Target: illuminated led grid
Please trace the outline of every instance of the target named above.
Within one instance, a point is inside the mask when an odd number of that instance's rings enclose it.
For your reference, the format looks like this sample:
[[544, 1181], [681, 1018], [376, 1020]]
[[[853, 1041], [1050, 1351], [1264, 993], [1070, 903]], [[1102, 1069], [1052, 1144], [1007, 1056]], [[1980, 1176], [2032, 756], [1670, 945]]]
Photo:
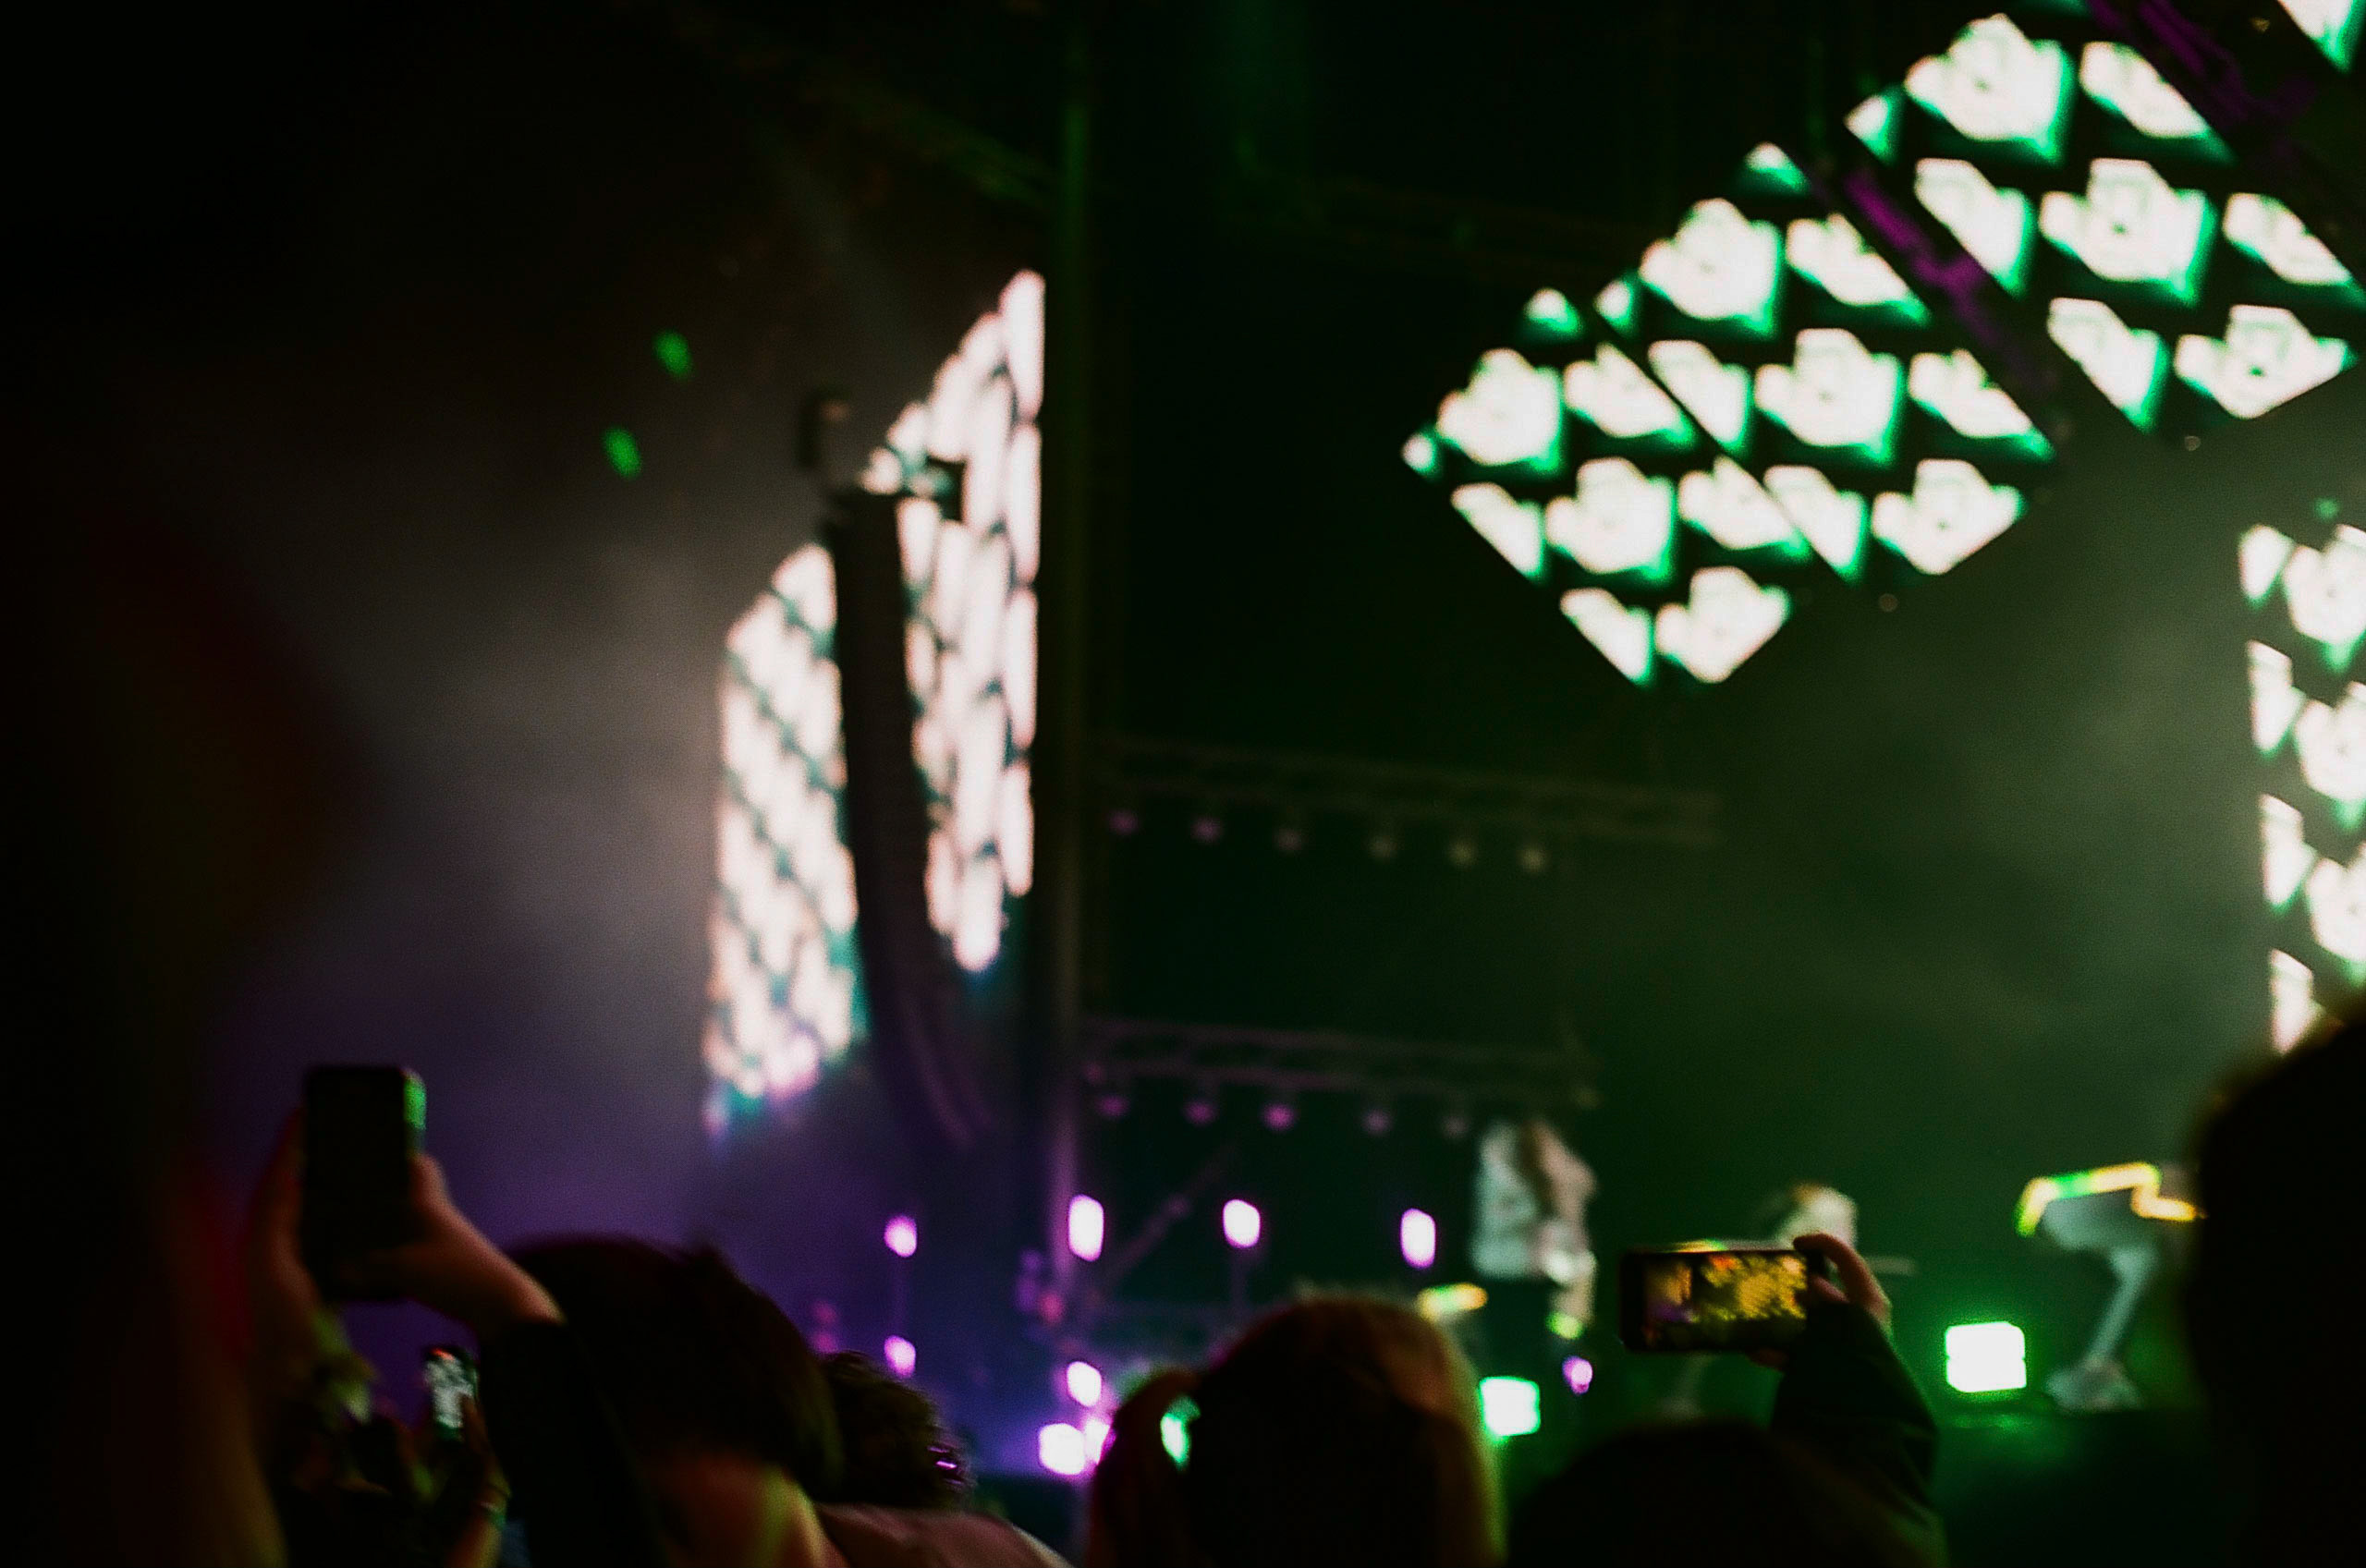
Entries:
[[2361, 19], [2366, 19], [2366, 0], [2280, 0], [2284, 9], [2336, 67], [2345, 71], [2350, 69], [2356, 58], [2361, 30]]
[[[1040, 540], [1040, 409], [1043, 389], [1043, 280], [1021, 272], [940, 369], [928, 401], [908, 406], [870, 456], [860, 483], [873, 493], [898, 496], [897, 527], [910, 607], [907, 626], [908, 673], [915, 697], [914, 755], [927, 789], [931, 833], [926, 889], [931, 919], [967, 970], [986, 970], [1001, 951], [1006, 899], [1025, 894], [1031, 881], [1033, 836], [1028, 764], [1035, 727], [1036, 576]], [[729, 635], [720, 689], [724, 766], [718, 810], [718, 886], [710, 922], [710, 1008], [701, 1048], [713, 1082], [705, 1120], [717, 1136], [738, 1115], [803, 1092], [864, 1033], [853, 869], [844, 835], [845, 764], [835, 649], [835, 599], [830, 555], [817, 543], [794, 552]]]
[[2267, 772], [2260, 803], [2262, 893], [2279, 927], [2279, 947], [2269, 955], [2270, 1025], [2278, 1049], [2289, 1049], [2317, 1017], [2319, 982], [2327, 960], [2345, 988], [2366, 981], [2366, 685], [2353, 678], [2360, 641], [2366, 638], [2366, 534], [2341, 522], [2336, 501], [2319, 501], [2312, 523], [2288, 530], [2261, 522], [2248, 529], [2239, 542], [2237, 564], [2241, 590], [2254, 612], [2254, 637], [2246, 649], [2251, 693], [2251, 737]]
[[720, 1133], [734, 1115], [804, 1091], [846, 1050], [863, 1027], [854, 930], [856, 909], [853, 870], [843, 835], [844, 760], [835, 649], [835, 586], [827, 551], [809, 544], [784, 561], [767, 591], [730, 629], [720, 685], [723, 772], [717, 811], [717, 888], [710, 918], [711, 978], [702, 1053], [713, 1085], [705, 1113], [711, 1132]]
[[[1875, 96], [1848, 117], [1851, 129], [1876, 158], [1909, 172], [1916, 199], [2006, 291], [2043, 306], [2051, 335], [2112, 403], [2140, 428], [2174, 436], [2265, 413], [2346, 369], [2366, 322], [2366, 293], [2298, 215], [2254, 184], [2202, 115], [2135, 49], [2097, 36], [2076, 6], [1973, 21], [1947, 49], [1910, 68], [1903, 91]], [[2355, 26], [2354, 6], [2295, 6], [2296, 18], [2322, 42]]]
[[1481, 353], [1467, 383], [1443, 398], [1433, 423], [1407, 441], [1403, 456], [1513, 568], [1549, 591], [1572, 624], [1624, 676], [1643, 685], [1665, 669], [1711, 685], [1727, 679], [1786, 625], [1796, 600], [1785, 576], [1827, 569], [1846, 582], [1896, 581], [1950, 570], [2020, 517], [2027, 478], [2055, 456], [2034, 422], [1848, 218], [1822, 207], [1795, 162], [1771, 144], [1748, 153], [1729, 193], [1695, 203], [1677, 228], [1580, 310], [1556, 290], [1539, 291], [1507, 343]]
[[[929, 401], [908, 407], [872, 458], [864, 483], [877, 493], [898, 493], [897, 526], [910, 609], [907, 633], [908, 674], [916, 702], [914, 754], [926, 787], [931, 828], [926, 889], [931, 919], [966, 971], [982, 973], [1001, 954], [1007, 901], [1026, 894], [1032, 881], [1033, 841], [1030, 760], [1036, 723], [1037, 607], [1034, 592], [1040, 549], [1040, 408], [1043, 392], [1043, 281], [1032, 272], [1018, 273], [940, 370]], [[1492, 394], [1464, 402], [1457, 429], [1480, 444], [1519, 440], [1500, 417]], [[1557, 416], [1558, 379], [1548, 391]]]

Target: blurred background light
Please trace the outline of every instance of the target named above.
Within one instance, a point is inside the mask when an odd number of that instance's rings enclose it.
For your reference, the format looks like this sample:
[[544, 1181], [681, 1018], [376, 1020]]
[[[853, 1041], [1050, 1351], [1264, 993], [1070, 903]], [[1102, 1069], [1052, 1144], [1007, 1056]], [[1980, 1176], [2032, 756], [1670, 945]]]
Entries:
[[1409, 1208], [1400, 1215], [1399, 1233], [1400, 1253], [1407, 1266], [1419, 1270], [1427, 1270], [1435, 1264], [1437, 1254], [1437, 1224], [1433, 1216], [1419, 1208]]
[[1228, 1245], [1238, 1250], [1247, 1250], [1258, 1246], [1262, 1234], [1262, 1216], [1257, 1206], [1244, 1199], [1236, 1198], [1226, 1201], [1221, 1211], [1222, 1232]]
[[1583, 1395], [1590, 1391], [1594, 1376], [1594, 1368], [1591, 1361], [1582, 1356], [1574, 1355], [1564, 1358], [1561, 1367], [1563, 1378], [1572, 1395]]
[[1480, 1380], [1479, 1392], [1482, 1423], [1489, 1437], [1497, 1440], [1535, 1433], [1541, 1427], [1541, 1390], [1537, 1383], [1528, 1379], [1506, 1376], [1494, 1376]]
[[1078, 1359], [1068, 1362], [1064, 1370], [1063, 1384], [1069, 1397], [1080, 1405], [1090, 1408], [1098, 1405], [1103, 1395], [1104, 1380], [1099, 1368], [1089, 1361]]
[[1092, 1462], [1086, 1433], [1076, 1425], [1060, 1421], [1042, 1426], [1037, 1434], [1037, 1458], [1043, 1468], [1054, 1475], [1071, 1478], [1083, 1476], [1091, 1469]]
[[1070, 1197], [1067, 1216], [1067, 1242], [1072, 1255], [1084, 1261], [1095, 1261], [1102, 1256], [1105, 1239], [1106, 1212], [1100, 1201], [1087, 1195], [1078, 1194]]
[[919, 1241], [917, 1224], [912, 1217], [906, 1215], [898, 1215], [890, 1219], [885, 1225], [883, 1238], [888, 1250], [898, 1258], [909, 1258], [916, 1255]]
[[1950, 1326], [1945, 1332], [1945, 1375], [1949, 1386], [1960, 1393], [2010, 1392], [2027, 1385], [2026, 1347], [2024, 1332], [2013, 1323], [1999, 1321]]
[[884, 1342], [883, 1351], [886, 1365], [900, 1378], [909, 1378], [914, 1374], [917, 1365], [917, 1352], [912, 1341], [900, 1335], [890, 1335]]

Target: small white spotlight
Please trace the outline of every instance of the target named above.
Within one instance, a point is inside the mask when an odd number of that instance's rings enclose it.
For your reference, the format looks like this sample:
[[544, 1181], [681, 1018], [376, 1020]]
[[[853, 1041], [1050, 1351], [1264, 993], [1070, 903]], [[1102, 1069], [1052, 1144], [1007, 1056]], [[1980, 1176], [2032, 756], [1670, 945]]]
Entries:
[[1222, 1231], [1228, 1244], [1237, 1250], [1247, 1250], [1257, 1246], [1262, 1237], [1262, 1220], [1261, 1211], [1254, 1204], [1243, 1199], [1227, 1200], [1221, 1211]]
[[1078, 1404], [1090, 1408], [1098, 1405], [1104, 1391], [1104, 1380], [1099, 1368], [1090, 1362], [1079, 1359], [1067, 1363], [1064, 1374], [1064, 1385], [1068, 1394]]
[[916, 1254], [918, 1246], [918, 1232], [916, 1221], [909, 1215], [896, 1215], [887, 1222], [883, 1234], [883, 1239], [887, 1249], [898, 1258], [909, 1258]]
[[1096, 1261], [1103, 1253], [1106, 1231], [1105, 1210], [1098, 1199], [1079, 1193], [1070, 1198], [1067, 1219], [1067, 1243], [1073, 1256], [1086, 1262]]
[[1426, 1270], [1434, 1265], [1437, 1253], [1437, 1228], [1434, 1217], [1417, 1208], [1408, 1208], [1401, 1215], [1399, 1231], [1400, 1251], [1406, 1264], [1413, 1269]]

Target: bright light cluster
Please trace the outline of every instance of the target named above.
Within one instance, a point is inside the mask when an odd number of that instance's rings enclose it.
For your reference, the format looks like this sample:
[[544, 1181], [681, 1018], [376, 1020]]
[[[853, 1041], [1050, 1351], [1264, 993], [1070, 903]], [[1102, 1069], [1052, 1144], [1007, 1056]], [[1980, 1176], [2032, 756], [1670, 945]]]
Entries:
[[[1033, 590], [1040, 553], [1041, 442], [1036, 422], [1043, 395], [1043, 282], [1029, 271], [1006, 286], [997, 310], [979, 319], [939, 371], [930, 399], [907, 407], [872, 463], [880, 493], [903, 492], [896, 514], [910, 610], [907, 632], [908, 675], [917, 706], [912, 746], [929, 796], [931, 830], [926, 890], [931, 920], [965, 970], [982, 973], [1001, 954], [1006, 900], [1028, 893], [1034, 865], [1030, 759], [1036, 723], [1037, 606]], [[957, 488], [941, 477], [953, 463], [962, 466]]]
[[717, 890], [710, 918], [711, 980], [702, 1052], [714, 1085], [706, 1111], [711, 1130], [720, 1132], [735, 1111], [800, 1093], [848, 1048], [860, 1026], [854, 932], [856, 911], [853, 869], [842, 834], [844, 770], [835, 643], [835, 586], [827, 552], [810, 544], [787, 557], [766, 592], [730, 630], [720, 686], [723, 775], [717, 816]]
[[[1970, 349], [1941, 334], [1927, 305], [1848, 218], [1818, 208], [1799, 167], [1771, 144], [1749, 153], [1729, 198], [1697, 202], [1673, 236], [1646, 249], [1634, 272], [1598, 291], [1591, 318], [1557, 290], [1540, 290], [1523, 313], [1522, 346], [1491, 348], [1403, 450], [1409, 467], [1445, 486], [1454, 510], [1518, 573], [1550, 590], [1573, 626], [1628, 679], [1645, 685], [1668, 669], [1710, 685], [1728, 679], [1788, 621], [1795, 594], [1773, 577], [1819, 563], [1848, 583], [1864, 577], [1872, 541], [1883, 544], [1891, 567], [1926, 575], [1950, 570], [2020, 517], [2023, 490], [2006, 470], [2051, 461], [2050, 444]], [[1966, 164], [1967, 188], [2006, 202]]]
[[[1035, 580], [1040, 536], [1040, 408], [1043, 381], [1043, 280], [1022, 271], [938, 371], [928, 401], [905, 407], [860, 476], [865, 491], [899, 497], [896, 518], [908, 591], [907, 667], [915, 699], [914, 753], [928, 792], [932, 832], [926, 891], [932, 920], [966, 969], [984, 970], [1001, 951], [1005, 897], [1023, 895], [1032, 880], [1032, 823], [1027, 764], [1035, 720]], [[818, 544], [799, 548], [779, 568], [769, 590], [730, 630], [720, 691], [724, 771], [718, 808], [717, 890], [710, 922], [712, 973], [702, 1054], [713, 1081], [705, 1121], [718, 1136], [737, 1113], [800, 1094], [863, 1033], [853, 868], [844, 837], [845, 764], [835, 650], [835, 586], [828, 552]]]
[[2300, 954], [2312, 947], [2333, 961], [2348, 987], [2366, 982], [2366, 685], [2348, 678], [2366, 627], [2366, 533], [2334, 521], [2339, 505], [2330, 498], [2318, 504], [2318, 545], [2305, 544], [2283, 529], [2259, 523], [2245, 532], [2238, 549], [2241, 591], [2262, 621], [2248, 649], [2252, 741], [2272, 775], [2260, 799], [2262, 893], [2271, 911], [2289, 925], [2281, 946], [2268, 957], [2271, 1034], [2278, 1049], [2288, 1049], [2305, 1035], [2319, 1015], [2317, 973]]

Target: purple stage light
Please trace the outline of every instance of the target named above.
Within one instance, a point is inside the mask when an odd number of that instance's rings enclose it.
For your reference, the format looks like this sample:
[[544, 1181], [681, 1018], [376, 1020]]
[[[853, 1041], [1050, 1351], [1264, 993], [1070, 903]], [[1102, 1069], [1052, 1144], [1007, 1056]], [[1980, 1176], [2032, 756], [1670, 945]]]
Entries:
[[900, 1378], [909, 1378], [915, 1373], [917, 1363], [917, 1350], [912, 1342], [900, 1335], [889, 1335], [884, 1342], [883, 1348], [884, 1359], [891, 1369]]
[[1072, 1478], [1083, 1475], [1092, 1467], [1092, 1458], [1086, 1433], [1072, 1424], [1063, 1422], [1045, 1425], [1038, 1430], [1038, 1458], [1043, 1468], [1055, 1475]]
[[1262, 1238], [1262, 1212], [1253, 1203], [1237, 1198], [1226, 1201], [1221, 1212], [1222, 1230], [1227, 1243], [1236, 1249], [1246, 1250], [1255, 1247]]
[[1098, 1199], [1079, 1193], [1070, 1198], [1067, 1219], [1067, 1240], [1069, 1250], [1076, 1258], [1088, 1262], [1097, 1260], [1103, 1253], [1106, 1230], [1105, 1210]]
[[1064, 1369], [1064, 1385], [1070, 1397], [1079, 1404], [1090, 1408], [1098, 1405], [1104, 1392], [1104, 1380], [1099, 1368], [1090, 1362], [1079, 1359], [1069, 1362]]
[[1401, 1254], [1407, 1265], [1417, 1270], [1427, 1270], [1433, 1266], [1437, 1253], [1437, 1226], [1433, 1216], [1417, 1208], [1409, 1208], [1401, 1214], [1399, 1234]]
[[1593, 1365], [1583, 1356], [1570, 1355], [1562, 1362], [1563, 1376], [1572, 1394], [1582, 1395], [1589, 1392], [1594, 1376]]
[[907, 1215], [896, 1215], [888, 1221], [884, 1228], [883, 1238], [888, 1250], [899, 1258], [909, 1258], [916, 1254], [919, 1241], [917, 1224], [914, 1219]]

